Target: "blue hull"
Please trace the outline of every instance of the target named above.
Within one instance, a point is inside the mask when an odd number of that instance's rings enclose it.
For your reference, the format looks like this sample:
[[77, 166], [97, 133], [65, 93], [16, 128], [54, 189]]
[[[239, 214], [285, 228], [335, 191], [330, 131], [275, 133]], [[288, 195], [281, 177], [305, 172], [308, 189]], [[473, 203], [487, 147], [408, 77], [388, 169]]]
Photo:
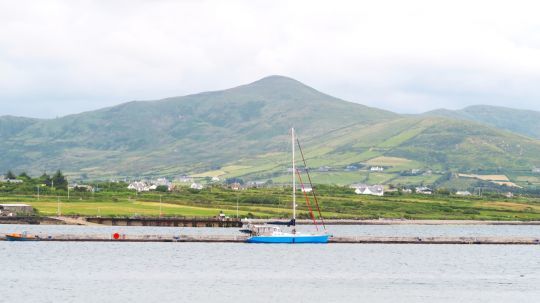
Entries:
[[254, 236], [249, 238], [246, 242], [249, 243], [279, 243], [291, 244], [314, 243], [322, 243], [320, 244], [328, 243], [329, 235], [298, 235], [294, 236]]

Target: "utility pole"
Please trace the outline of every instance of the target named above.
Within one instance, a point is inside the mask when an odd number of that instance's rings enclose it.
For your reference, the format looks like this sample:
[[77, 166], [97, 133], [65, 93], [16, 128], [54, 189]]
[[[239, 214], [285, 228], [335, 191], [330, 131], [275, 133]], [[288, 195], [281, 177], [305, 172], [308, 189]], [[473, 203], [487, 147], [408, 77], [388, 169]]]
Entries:
[[239, 196], [237, 193], [237, 199], [236, 212], [236, 216], [238, 220], [239, 217]]

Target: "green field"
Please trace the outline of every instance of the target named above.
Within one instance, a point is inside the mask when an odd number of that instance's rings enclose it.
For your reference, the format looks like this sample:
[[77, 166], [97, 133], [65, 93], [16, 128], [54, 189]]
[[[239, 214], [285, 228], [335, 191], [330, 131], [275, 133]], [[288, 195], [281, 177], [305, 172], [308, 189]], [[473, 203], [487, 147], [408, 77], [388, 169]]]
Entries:
[[[328, 186], [318, 186], [320, 204], [326, 218], [344, 218], [375, 219], [379, 218], [436, 219], [508, 220], [540, 220], [540, 198], [521, 197], [510, 199], [499, 197], [472, 197], [468, 198], [438, 195], [431, 196], [413, 195], [401, 195], [378, 197], [357, 195], [347, 188]], [[222, 212], [231, 217], [236, 216], [237, 200], [241, 217], [273, 218], [286, 218], [290, 216], [291, 202], [289, 188], [254, 189], [239, 191], [228, 190], [216, 187], [197, 192], [185, 189], [179, 192], [161, 194], [161, 207], [163, 216], [201, 216], [206, 217], [215, 216]], [[42, 215], [56, 215], [60, 204], [62, 215], [113, 216], [158, 216], [160, 212], [160, 193], [148, 193], [137, 195], [132, 192], [103, 192], [92, 195], [87, 193], [73, 193], [68, 201], [66, 195], [52, 196], [40, 196], [39, 201], [36, 195], [16, 195], [4, 193], [0, 197], [0, 203], [21, 202], [30, 204]], [[303, 196], [300, 192], [298, 196], [299, 218], [308, 218], [308, 210]]]

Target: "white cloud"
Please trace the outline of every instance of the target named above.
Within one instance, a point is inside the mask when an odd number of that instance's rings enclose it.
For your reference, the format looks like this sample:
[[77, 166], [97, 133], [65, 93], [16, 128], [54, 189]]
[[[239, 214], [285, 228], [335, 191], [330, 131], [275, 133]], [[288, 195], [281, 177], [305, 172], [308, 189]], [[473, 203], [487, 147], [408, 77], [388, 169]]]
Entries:
[[0, 114], [8, 114], [51, 117], [111, 105], [130, 100], [152, 99], [231, 87], [271, 74], [288, 75], [328, 93], [352, 101], [402, 112], [417, 112], [442, 107], [456, 108], [478, 103], [540, 109], [536, 84], [540, 79], [540, 22], [537, 16], [540, 6], [534, 1], [334, 1], [14, 1], [0, 0]]

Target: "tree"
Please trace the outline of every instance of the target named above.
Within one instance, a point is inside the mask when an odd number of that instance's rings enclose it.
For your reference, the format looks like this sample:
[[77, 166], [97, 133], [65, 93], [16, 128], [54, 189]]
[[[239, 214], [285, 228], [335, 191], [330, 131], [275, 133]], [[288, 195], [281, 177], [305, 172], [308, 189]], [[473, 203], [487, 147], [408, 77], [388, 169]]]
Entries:
[[6, 173], [5, 178], [8, 179], [16, 179], [16, 177], [14, 173], [10, 170]]
[[40, 176], [39, 180], [41, 184], [44, 184], [49, 187], [51, 186], [51, 177], [47, 174], [44, 172], [42, 176]]
[[23, 173], [20, 173], [18, 178], [21, 179], [28, 181], [32, 180], [32, 178], [25, 172], [21, 172]]
[[52, 176], [51, 180], [54, 188], [57, 189], [62, 189], [67, 190], [68, 183], [66, 179], [60, 170], [56, 170], [58, 171]]
[[238, 184], [242, 185], [244, 184], [244, 180], [240, 178], [227, 178], [225, 181], [226, 184], [229, 185], [234, 183], [238, 183]]
[[161, 186], [157, 186], [156, 191], [161, 192], [168, 192], [168, 186], [164, 185], [159, 185]]

